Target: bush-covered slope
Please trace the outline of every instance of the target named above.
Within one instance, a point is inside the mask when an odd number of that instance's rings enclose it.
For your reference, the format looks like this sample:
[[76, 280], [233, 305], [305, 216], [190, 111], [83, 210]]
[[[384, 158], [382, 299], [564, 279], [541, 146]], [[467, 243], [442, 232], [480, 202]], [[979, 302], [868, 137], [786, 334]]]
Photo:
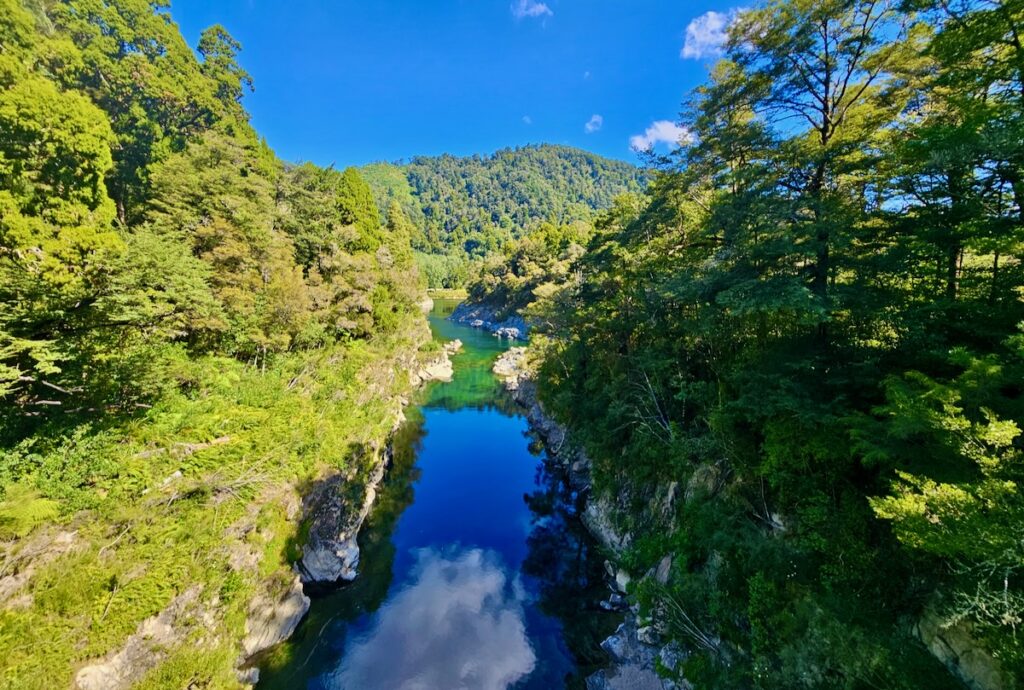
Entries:
[[[421, 291], [406, 222], [396, 210], [383, 222], [368, 186], [355, 169], [340, 171], [282, 164], [252, 129], [240, 101], [250, 80], [235, 58], [240, 46], [219, 26], [204, 31], [196, 54], [186, 45], [161, 1], [129, 0], [0, 1], [0, 687], [20, 690], [69, 687], [79, 669], [106, 660], [131, 662], [120, 679], [102, 678], [86, 688], [239, 687], [235, 672], [252, 599], [273, 600], [289, 586], [299, 533], [298, 490], [324, 472], [344, 472], [356, 488], [390, 432], [419, 347], [428, 335], [418, 305]], [[159, 613], [167, 627], [138, 627]]]
[[547, 408], [568, 425], [593, 460], [594, 500], [610, 510], [632, 543], [623, 561], [639, 576], [672, 555], [666, 585], [647, 577], [635, 590], [660, 632], [691, 652], [681, 672], [701, 688], [1020, 688], [1024, 665], [1020, 627], [1024, 614], [1024, 349], [1024, 50], [1015, 38], [1024, 19], [1020, 3], [898, 3], [773, 0], [739, 15], [727, 55], [687, 103], [684, 123], [695, 135], [655, 179], [643, 205], [620, 203], [596, 222], [596, 232], [560, 290], [544, 297], [538, 385]]
[[568, 224], [577, 220], [590, 220], [595, 210], [608, 208], [617, 194], [641, 190], [645, 182], [644, 173], [635, 166], [565, 146], [539, 145], [502, 150], [488, 156], [455, 157], [450, 155], [414, 158], [404, 165], [374, 164], [361, 169], [383, 209], [394, 199], [423, 231], [413, 244], [423, 252], [441, 254], [454, 250], [475, 257], [481, 256], [542, 223]]

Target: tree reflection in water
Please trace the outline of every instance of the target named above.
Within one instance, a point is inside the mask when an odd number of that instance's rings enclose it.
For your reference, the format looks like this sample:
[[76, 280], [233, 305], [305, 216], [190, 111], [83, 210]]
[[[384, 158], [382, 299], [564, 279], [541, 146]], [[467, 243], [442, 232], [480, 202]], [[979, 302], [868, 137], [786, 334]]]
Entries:
[[[562, 625], [562, 635], [577, 665], [576, 673], [566, 679], [566, 688], [583, 690], [586, 676], [607, 665], [609, 659], [599, 644], [616, 630], [622, 615], [607, 612], [598, 605], [609, 596], [600, 548], [586, 530], [578, 515], [583, 502], [568, 485], [563, 472], [549, 461], [538, 465], [538, 490], [523, 497], [532, 515], [532, 529], [527, 541], [529, 551], [522, 567], [524, 573], [536, 580], [539, 593], [538, 606], [543, 613], [559, 620]], [[540, 444], [535, 444], [530, 450], [537, 450]]]

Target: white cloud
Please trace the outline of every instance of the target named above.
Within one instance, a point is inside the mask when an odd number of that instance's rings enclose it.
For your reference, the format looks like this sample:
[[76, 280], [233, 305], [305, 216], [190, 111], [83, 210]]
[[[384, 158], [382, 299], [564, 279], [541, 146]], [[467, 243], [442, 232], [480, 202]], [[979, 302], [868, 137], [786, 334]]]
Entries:
[[728, 37], [728, 30], [741, 10], [735, 8], [727, 13], [710, 11], [692, 20], [686, 28], [685, 39], [681, 53], [681, 57], [685, 59], [699, 59], [717, 57], [722, 56]]
[[523, 124], [528, 125], [532, 125], [533, 123], [532, 117], [529, 115], [523, 115], [522, 120]]
[[667, 120], [660, 120], [652, 123], [643, 134], [630, 137], [630, 144], [633, 149], [639, 151], [648, 151], [658, 144], [665, 144], [671, 147], [692, 142], [692, 135], [686, 128]]
[[585, 80], [589, 80], [592, 76], [590, 71], [588, 70], [583, 73], [583, 79]]
[[513, 15], [516, 19], [532, 18], [549, 16], [553, 16], [553, 12], [545, 3], [534, 0], [518, 0], [512, 4], [510, 8]]
[[603, 125], [603, 117], [598, 114], [594, 114], [584, 126], [584, 131], [588, 134], [594, 133], [600, 130]]
[[473, 688], [477, 690], [504, 690], [531, 673], [536, 664], [536, 657], [526, 633], [523, 605], [526, 594], [517, 580], [511, 580], [495, 554], [476, 549], [457, 554], [444, 554], [431, 550], [419, 551], [414, 582], [407, 585], [376, 613], [372, 630], [351, 644], [339, 669], [331, 674], [327, 686], [368, 690], [404, 688]]

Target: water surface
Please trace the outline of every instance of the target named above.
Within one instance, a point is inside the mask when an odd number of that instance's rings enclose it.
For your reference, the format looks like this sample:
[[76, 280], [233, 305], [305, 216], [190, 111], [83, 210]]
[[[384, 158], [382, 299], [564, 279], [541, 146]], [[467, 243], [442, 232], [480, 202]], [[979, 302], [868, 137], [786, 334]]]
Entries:
[[454, 382], [428, 386], [396, 437], [394, 463], [374, 509], [360, 535], [362, 561], [357, 581], [314, 599], [311, 611], [292, 639], [271, 652], [262, 664], [260, 690], [478, 690], [583, 688], [583, 678], [604, 660], [597, 643], [615, 627], [616, 619], [595, 606], [603, 594], [600, 559], [575, 516], [574, 499], [558, 478], [550, 475], [536, 453], [526, 422], [490, 371], [494, 358], [509, 345], [491, 335], [444, 320], [456, 303], [441, 300], [429, 316], [437, 340], [462, 339], [465, 349], [454, 357]]

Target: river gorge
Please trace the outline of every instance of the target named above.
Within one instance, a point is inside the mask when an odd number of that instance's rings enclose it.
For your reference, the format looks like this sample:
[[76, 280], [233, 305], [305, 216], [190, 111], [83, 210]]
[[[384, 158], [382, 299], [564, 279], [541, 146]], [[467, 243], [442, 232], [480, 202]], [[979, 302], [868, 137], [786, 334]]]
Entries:
[[494, 361], [509, 345], [493, 335], [446, 320], [457, 303], [439, 300], [429, 316], [434, 339], [443, 342], [459, 339], [465, 346], [454, 358], [454, 380], [429, 384], [407, 412], [408, 419], [394, 435], [392, 466], [378, 493], [377, 501], [360, 533], [360, 575], [350, 584], [323, 590], [307, 587], [313, 599], [310, 611], [294, 635], [262, 659], [260, 690], [303, 688], [314, 690], [472, 687], [482, 689], [584, 687], [585, 678], [609, 660], [599, 645], [623, 619], [598, 604], [608, 597], [605, 569], [595, 543], [577, 519], [577, 497], [544, 458], [541, 444], [530, 434], [528, 422], [491, 370]]

